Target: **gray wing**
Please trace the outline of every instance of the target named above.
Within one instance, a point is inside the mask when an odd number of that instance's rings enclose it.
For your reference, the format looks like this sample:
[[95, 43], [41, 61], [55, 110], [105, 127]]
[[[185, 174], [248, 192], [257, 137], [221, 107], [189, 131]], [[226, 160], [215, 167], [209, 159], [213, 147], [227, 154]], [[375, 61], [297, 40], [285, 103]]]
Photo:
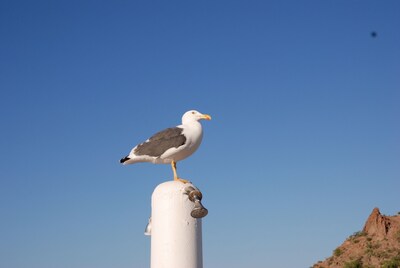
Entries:
[[172, 128], [168, 128], [153, 135], [148, 141], [144, 142], [136, 147], [134, 151], [135, 155], [146, 155], [156, 157], [160, 157], [164, 152], [173, 147], [177, 148], [182, 145], [186, 142], [186, 137], [182, 133], [184, 129], [177, 127]]

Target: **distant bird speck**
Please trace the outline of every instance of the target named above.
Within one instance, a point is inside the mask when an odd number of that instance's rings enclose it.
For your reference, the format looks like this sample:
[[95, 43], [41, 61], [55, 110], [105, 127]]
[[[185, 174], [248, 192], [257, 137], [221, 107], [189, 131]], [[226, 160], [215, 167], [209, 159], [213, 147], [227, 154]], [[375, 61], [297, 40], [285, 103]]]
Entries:
[[374, 31], [373, 30], [370, 34], [372, 38], [376, 38], [377, 36], [377, 32]]

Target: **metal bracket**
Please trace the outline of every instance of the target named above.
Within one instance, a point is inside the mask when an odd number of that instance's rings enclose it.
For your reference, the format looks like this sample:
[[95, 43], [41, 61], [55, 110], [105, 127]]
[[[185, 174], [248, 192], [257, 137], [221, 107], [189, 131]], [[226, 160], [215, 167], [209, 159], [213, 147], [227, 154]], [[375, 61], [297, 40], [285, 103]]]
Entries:
[[203, 206], [201, 202], [202, 198], [202, 193], [197, 189], [191, 186], [189, 186], [184, 189], [185, 190], [185, 194], [187, 194], [190, 201], [195, 203], [195, 205], [192, 211], [191, 212], [191, 216], [194, 218], [201, 218], [205, 217], [208, 213], [208, 210]]
[[151, 216], [150, 216], [148, 221], [148, 225], [147, 223], [144, 233], [144, 235], [149, 236], [151, 236]]

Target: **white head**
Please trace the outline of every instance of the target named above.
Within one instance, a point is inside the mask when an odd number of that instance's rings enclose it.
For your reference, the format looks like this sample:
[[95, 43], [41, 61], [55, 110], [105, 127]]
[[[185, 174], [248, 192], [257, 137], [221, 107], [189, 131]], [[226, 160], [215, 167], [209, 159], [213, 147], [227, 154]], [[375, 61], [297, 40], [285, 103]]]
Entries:
[[190, 110], [185, 113], [182, 118], [182, 124], [189, 123], [189, 122], [198, 121], [202, 119], [209, 120], [211, 120], [211, 116], [206, 114], [203, 114], [195, 110]]

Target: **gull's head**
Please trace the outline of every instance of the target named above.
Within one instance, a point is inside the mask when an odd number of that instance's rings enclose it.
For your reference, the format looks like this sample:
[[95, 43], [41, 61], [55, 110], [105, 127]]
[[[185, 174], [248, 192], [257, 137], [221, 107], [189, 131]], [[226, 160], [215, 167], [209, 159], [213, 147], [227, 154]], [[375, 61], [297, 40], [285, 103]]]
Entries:
[[195, 110], [190, 110], [185, 113], [182, 118], [182, 123], [184, 124], [190, 122], [202, 120], [202, 119], [207, 120], [211, 120], [211, 116], [207, 114], [203, 114]]

